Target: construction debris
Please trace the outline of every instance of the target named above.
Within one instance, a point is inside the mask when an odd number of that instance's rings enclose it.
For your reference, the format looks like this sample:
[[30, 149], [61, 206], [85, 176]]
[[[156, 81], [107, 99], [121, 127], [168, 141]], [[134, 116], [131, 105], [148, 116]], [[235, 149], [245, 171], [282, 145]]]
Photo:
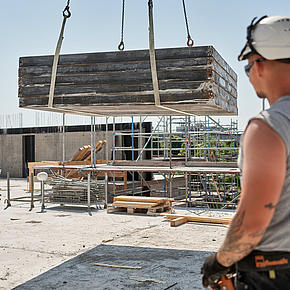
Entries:
[[114, 197], [114, 201], [111, 206], [108, 207], [107, 211], [108, 213], [117, 212], [126, 212], [131, 214], [138, 213], [144, 213], [148, 215], [157, 215], [164, 212], [171, 213], [172, 209], [170, 203], [175, 199], [171, 198], [154, 197], [132, 196], [117, 196], [119, 197]]
[[[92, 150], [90, 145], [86, 145], [82, 147], [78, 149], [78, 150], [71, 159], [70, 161], [82, 161], [87, 162], [91, 161], [91, 152]], [[85, 176], [83, 173], [77, 170], [67, 170], [66, 174], [65, 175], [66, 178], [81, 178]], [[95, 150], [95, 154], [101, 150], [103, 146], [106, 142], [104, 139], [103, 141], [99, 141], [96, 143]]]
[[130, 280], [132, 280], [140, 282], [151, 282], [149, 283], [154, 282], [152, 283], [166, 284], [166, 282], [154, 279], [146, 278], [133, 277], [129, 277]]
[[[61, 176], [56, 177], [52, 177], [49, 183], [52, 187], [51, 193], [48, 196], [48, 201], [56, 203], [71, 203], [82, 204], [88, 202], [88, 182], [83, 180], [74, 180], [65, 178]], [[91, 180], [90, 183], [90, 202], [92, 203], [102, 201], [104, 200], [105, 192], [105, 186], [104, 182]]]
[[102, 264], [96, 263], [92, 265], [95, 265], [93, 266], [106, 267], [113, 268], [128, 269], [135, 269], [139, 270], [143, 267], [135, 266], [126, 266], [118, 265]]

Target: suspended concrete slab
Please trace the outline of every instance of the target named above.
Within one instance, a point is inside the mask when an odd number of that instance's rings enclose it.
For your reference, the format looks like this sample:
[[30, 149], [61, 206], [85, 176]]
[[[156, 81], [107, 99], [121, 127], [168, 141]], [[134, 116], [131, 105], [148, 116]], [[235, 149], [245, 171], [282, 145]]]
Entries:
[[195, 115], [237, 115], [237, 75], [212, 46], [197, 46], [195, 47], [156, 49], [156, 56], [157, 69], [161, 107], [155, 105], [149, 54], [149, 50], [139, 50], [61, 55], [59, 59], [53, 103], [53, 107], [48, 108], [48, 100], [50, 85], [53, 56], [43, 56], [21, 57], [19, 61], [19, 107], [25, 108], [49, 111], [91, 115], [92, 114], [107, 116], [158, 115], [179, 115], [179, 111]]
[[204, 289], [201, 282], [201, 278], [200, 270], [206, 256], [210, 255], [210, 252], [200, 251], [179, 250], [156, 248], [105, 245], [101, 245], [68, 261], [27, 282], [16, 287], [15, 290], [36, 289], [97, 289], [101, 290], [110, 289], [148, 289], [152, 290], [171, 289], [181, 290]]

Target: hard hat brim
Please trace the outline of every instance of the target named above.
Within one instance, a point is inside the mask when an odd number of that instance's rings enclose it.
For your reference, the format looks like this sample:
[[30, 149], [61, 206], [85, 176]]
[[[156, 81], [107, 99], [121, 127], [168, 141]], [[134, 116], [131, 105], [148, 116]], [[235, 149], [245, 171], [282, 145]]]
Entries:
[[249, 43], [246, 43], [239, 56], [238, 55], [238, 59], [239, 61], [246, 60], [253, 52], [248, 44]]

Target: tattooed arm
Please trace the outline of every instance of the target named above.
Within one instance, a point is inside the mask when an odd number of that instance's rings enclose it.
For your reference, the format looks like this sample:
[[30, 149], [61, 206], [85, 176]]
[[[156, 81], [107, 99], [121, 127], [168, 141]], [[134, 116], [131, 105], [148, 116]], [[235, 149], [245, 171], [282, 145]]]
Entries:
[[244, 158], [243, 163], [243, 172], [241, 198], [235, 215], [231, 223], [225, 239], [217, 254], [217, 259], [219, 263], [225, 266], [230, 266], [250, 253], [258, 244], [261, 240], [275, 212], [275, 207], [279, 201], [280, 195], [284, 181], [286, 169], [286, 150], [285, 145], [280, 136], [264, 122], [260, 120], [253, 120], [247, 128], [243, 141]]

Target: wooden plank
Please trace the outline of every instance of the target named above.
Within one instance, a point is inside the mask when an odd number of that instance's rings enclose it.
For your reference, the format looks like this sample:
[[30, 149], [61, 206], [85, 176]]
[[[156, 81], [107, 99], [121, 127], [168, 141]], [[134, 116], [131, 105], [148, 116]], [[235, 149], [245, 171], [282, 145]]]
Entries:
[[114, 197], [114, 201], [118, 201], [135, 202], [149, 202], [161, 204], [159, 203], [165, 203], [168, 201], [174, 201], [174, 198], [170, 198], [152, 197], [132, 196], [116, 196], [118, 197]]
[[[119, 52], [120, 51], [107, 52], [91, 53], [69, 54], [64, 55], [60, 55], [59, 60], [59, 65], [84, 64], [95, 63], [126, 62], [137, 61], [135, 62], [145, 61], [149, 61], [149, 50], [147, 49], [145, 50], [135, 50]], [[213, 55], [214, 51], [212, 46], [197, 46], [190, 48], [187, 47], [179, 48], [156, 49], [156, 60], [171, 59], [203, 58], [205, 57], [209, 57]], [[20, 67], [25, 66], [52, 66], [53, 59], [53, 55], [48, 55], [44, 56], [38, 56], [37, 58], [33, 56], [23, 57], [19, 58], [19, 63]]]
[[[85, 84], [77, 88], [75, 84], [57, 84], [55, 88], [55, 96], [59, 96], [65, 94], [70, 95], [74, 93], [78, 90], [78, 94], [82, 94], [86, 95], [87, 93], [96, 92], [106, 94], [113, 92], [117, 94], [118, 93], [124, 93], [124, 84], [97, 84]], [[198, 89], [202, 85], [204, 81], [188, 80], [181, 81], [177, 80], [164, 81], [160, 80], [159, 85], [160, 90], [171, 89]], [[22, 86], [20, 92], [21, 97], [31, 97], [35, 96], [44, 97], [48, 95], [50, 86], [49, 84], [45, 84], [40, 86], [35, 85], [29, 86]], [[138, 82], [126, 85], [126, 93], [134, 92], [151, 91], [153, 90], [151, 81], [146, 82], [144, 79], [142, 83]]]
[[170, 220], [170, 226], [172, 227], [176, 227], [180, 225], [188, 222], [188, 219], [185, 217], [181, 217], [177, 218]]
[[[127, 71], [132, 71], [150, 69], [150, 64], [149, 59], [145, 61], [116, 62], [118, 63], [111, 62], [101, 63], [90, 63], [74, 64], [58, 65], [57, 75], [60, 75], [82, 73], [95, 73], [100, 72], [104, 73], [108, 72]], [[168, 68], [175, 68], [189, 66], [187, 67], [198, 66], [204, 66], [214, 62], [214, 58], [210, 58], [202, 57], [204, 58], [171, 59], [159, 60], [157, 64], [157, 69]], [[19, 73], [22, 75], [31, 76], [29, 77], [51, 75], [51, 66], [42, 66], [40, 65], [36, 67], [34, 66], [19, 66]]]
[[112, 203], [112, 206], [120, 207], [124, 207], [143, 208], [150, 208], [156, 206], [158, 206], [158, 203], [150, 202], [129, 202], [117, 201]]
[[186, 217], [189, 223], [190, 222], [194, 222], [207, 223], [224, 224], [228, 224], [232, 221], [231, 220], [230, 218], [220, 218], [204, 217], [200, 217], [185, 215], [166, 214], [165, 214], [160, 214], [163, 215], [164, 215], [164, 217], [171, 220], [174, 219], [182, 217], [182, 218]]
[[[106, 64], [111, 68], [112, 63], [131, 62], [139, 63], [145, 60], [149, 66], [149, 50], [131, 50], [133, 51], [113, 52], [88, 53], [60, 55], [58, 67], [73, 65], [94, 64]], [[157, 68], [161, 61], [166, 60], [173, 62], [176, 60], [183, 60], [187, 61], [192, 58], [197, 60], [195, 64], [189, 64], [192, 65], [199, 65], [202, 63], [198, 63], [198, 59], [201, 58], [205, 59], [210, 58], [208, 62], [212, 62], [212, 57], [222, 67], [228, 72], [235, 81], [237, 80], [237, 76], [229, 66], [214, 48], [213, 46], [195, 46], [190, 48], [186, 47], [178, 48], [156, 49]], [[52, 67], [53, 55], [48, 56], [28, 57], [21, 57], [19, 61], [19, 66], [22, 67], [45, 66]], [[116, 66], [112, 69], [116, 70]]]
[[[78, 74], [58, 75], [56, 79], [56, 83], [64, 85], [66, 84], [71, 85], [73, 84], [77, 86], [89, 84], [116, 84], [133, 83], [146, 81], [150, 81], [152, 78], [150, 70], [149, 69], [145, 71], [137, 71], [115, 72], [101, 73]], [[178, 75], [176, 70], [164, 70], [158, 71], [158, 76], [160, 80], [187, 80], [204, 81], [209, 78], [209, 70], [208, 66], [207, 67], [195, 69], [191, 68], [182, 68], [178, 69]], [[46, 85], [50, 83], [51, 76], [46, 75], [42, 77], [28, 77], [25, 75], [20, 75], [21, 79], [21, 86], [42, 85]]]
[[135, 266], [130, 266], [118, 265], [102, 264], [97, 263], [93, 264], [94, 266], [101, 267], [117, 268], [122, 269], [135, 269], [133, 270], [137, 269], [138, 270], [142, 268], [143, 267]]

